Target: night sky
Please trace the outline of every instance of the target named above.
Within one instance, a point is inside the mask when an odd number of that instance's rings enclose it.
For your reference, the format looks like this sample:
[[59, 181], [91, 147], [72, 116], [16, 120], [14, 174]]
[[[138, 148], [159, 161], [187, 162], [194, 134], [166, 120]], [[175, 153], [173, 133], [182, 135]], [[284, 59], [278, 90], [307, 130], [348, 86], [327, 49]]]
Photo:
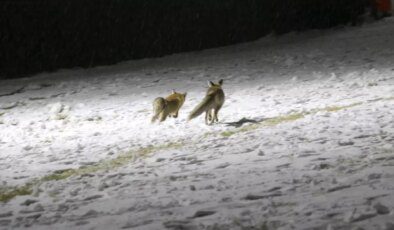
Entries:
[[113, 64], [125, 60], [156, 57], [179, 52], [198, 50], [254, 40], [270, 33], [281, 34], [291, 31], [326, 28], [344, 24], [358, 25], [360, 15], [364, 13], [367, 0], [287, 0], [283, 1], [261, 0], [214, 0], [210, 1], [196, 0], [99, 0], [95, 1], [85, 0], [62, 1], [58, 0], [9, 0], [0, 2], [0, 78], [9, 78], [26, 76], [45, 71], [53, 71], [61, 68], [88, 67]]

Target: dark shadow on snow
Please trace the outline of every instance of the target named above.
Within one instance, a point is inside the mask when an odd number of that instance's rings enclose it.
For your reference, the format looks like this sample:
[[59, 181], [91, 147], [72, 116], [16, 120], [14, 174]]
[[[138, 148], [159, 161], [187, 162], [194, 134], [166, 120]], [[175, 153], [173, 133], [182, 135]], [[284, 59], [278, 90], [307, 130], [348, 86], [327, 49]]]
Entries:
[[243, 118], [235, 122], [226, 122], [222, 123], [225, 124], [227, 126], [232, 126], [236, 128], [238, 128], [245, 124], [246, 123], [253, 123], [251, 124], [259, 123], [265, 120], [266, 120], [266, 118], [258, 119], [251, 119], [243, 117]]

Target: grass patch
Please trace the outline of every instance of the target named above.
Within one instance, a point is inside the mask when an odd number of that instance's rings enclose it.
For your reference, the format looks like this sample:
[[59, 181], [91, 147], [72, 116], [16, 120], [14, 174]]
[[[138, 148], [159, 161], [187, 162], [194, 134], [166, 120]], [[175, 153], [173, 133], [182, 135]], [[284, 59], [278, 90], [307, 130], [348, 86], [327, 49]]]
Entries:
[[364, 103], [358, 102], [358, 103], [354, 103], [349, 105], [343, 106], [330, 106], [325, 108], [321, 110], [318, 110], [318, 112], [321, 111], [331, 112], [335, 112], [346, 109], [361, 105]]
[[262, 124], [266, 125], [273, 126], [286, 122], [294, 121], [300, 119], [305, 117], [303, 116], [307, 115], [303, 113], [293, 113], [295, 114], [284, 115], [286, 116], [281, 116], [273, 118], [270, 118], [262, 122]]
[[75, 169], [67, 169], [63, 170], [55, 171], [54, 173], [47, 175], [40, 179], [41, 182], [60, 180], [65, 179], [73, 175], [75, 175], [77, 170]]
[[259, 124], [252, 124], [241, 127], [242, 128], [226, 131], [224, 131], [220, 133], [223, 137], [229, 137], [235, 134], [240, 133], [251, 131], [255, 130], [261, 127], [261, 123], [257, 123]]
[[246, 132], [258, 129], [264, 126], [273, 126], [287, 122], [298, 120], [303, 118], [307, 115], [311, 115], [315, 114], [319, 112], [335, 112], [346, 109], [351, 108], [362, 104], [364, 103], [359, 102], [358, 103], [354, 103], [349, 105], [343, 106], [331, 106], [320, 109], [315, 109], [310, 111], [299, 113], [294, 113], [286, 115], [270, 118], [269, 118], [258, 123], [245, 126], [242, 127], [238, 129], [230, 130], [221, 132], [222, 137], [229, 137], [235, 134], [240, 133]]
[[32, 186], [31, 184], [27, 184], [21, 187], [16, 187], [12, 189], [2, 188], [0, 188], [0, 202], [6, 202], [12, 199], [17, 196], [30, 195], [31, 195], [33, 191]]
[[82, 175], [99, 171], [112, 170], [126, 165], [134, 161], [138, 157], [144, 157], [152, 153], [168, 149], [173, 149], [182, 147], [184, 145], [181, 143], [172, 142], [164, 145], [154, 146], [150, 146], [138, 149], [139, 150], [130, 151], [120, 155], [115, 158], [111, 159], [107, 159], [99, 161], [98, 163], [94, 165], [86, 166], [75, 169], [68, 169], [55, 172], [40, 179], [41, 182], [65, 179], [72, 176]]
[[271, 118], [269, 118], [263, 121], [256, 124], [247, 125], [235, 130], [225, 131], [221, 132], [221, 135], [225, 137], [229, 137], [235, 134], [240, 133], [252, 131], [260, 128], [264, 126], [274, 126], [283, 123], [297, 120], [302, 118], [306, 115], [303, 113], [294, 113], [288, 115]]
[[174, 149], [182, 147], [184, 144], [180, 142], [173, 142], [164, 145], [154, 146], [150, 146], [131, 151], [121, 154], [115, 158], [102, 160], [94, 165], [86, 166], [74, 169], [69, 169], [59, 170], [52, 173], [41, 178], [35, 179], [31, 181], [20, 187], [8, 187], [0, 188], [0, 202], [6, 202], [12, 199], [17, 196], [30, 195], [32, 194], [33, 188], [34, 186], [38, 186], [42, 183], [50, 181], [54, 181], [63, 180], [73, 176], [83, 175], [100, 171], [111, 170], [124, 166], [134, 161], [138, 157], [145, 157], [152, 153], [159, 151], [170, 149]]
[[225, 131], [220, 134], [225, 137], [229, 137], [237, 133], [236, 131]]
[[[52, 173], [41, 178], [35, 179], [19, 187], [0, 187], [0, 202], [6, 202], [17, 196], [30, 195], [33, 193], [33, 187], [38, 186], [43, 182], [63, 180], [73, 176], [82, 175], [99, 171], [112, 170], [126, 165], [133, 161], [138, 157], [145, 157], [152, 153], [164, 150], [180, 148], [186, 144], [181, 141], [179, 142], [172, 142], [167, 144], [156, 146], [150, 146], [131, 151], [121, 154], [115, 158], [111, 159], [105, 159], [100, 161], [94, 165], [86, 166], [74, 169], [59, 170]], [[307, 112], [290, 114], [267, 119], [257, 123], [244, 126], [237, 129], [221, 132], [220, 135], [225, 137], [229, 137], [235, 134], [255, 130], [265, 126], [274, 126], [282, 123], [289, 122], [304, 118], [307, 115], [312, 115], [322, 111], [327, 112], [335, 112], [360, 105], [365, 103], [360, 102], [344, 106], [332, 106], [320, 109], [315, 109]], [[208, 132], [203, 135], [203, 138], [216, 134], [213, 132]], [[388, 98], [384, 98], [381, 100], [394, 100], [393, 96]]]

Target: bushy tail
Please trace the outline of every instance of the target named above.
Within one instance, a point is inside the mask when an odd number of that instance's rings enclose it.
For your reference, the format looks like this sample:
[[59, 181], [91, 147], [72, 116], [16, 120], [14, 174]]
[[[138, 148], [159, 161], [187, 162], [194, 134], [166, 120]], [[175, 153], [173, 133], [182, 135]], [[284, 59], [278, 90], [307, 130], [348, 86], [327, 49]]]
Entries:
[[155, 99], [153, 103], [153, 114], [154, 114], [151, 120], [151, 122], [152, 122], [156, 121], [162, 111], [165, 109], [166, 103], [165, 99], [161, 97], [159, 97]]
[[206, 96], [200, 104], [196, 106], [190, 114], [189, 113], [188, 120], [190, 120], [200, 115], [208, 109], [214, 103], [214, 99], [213, 96]]

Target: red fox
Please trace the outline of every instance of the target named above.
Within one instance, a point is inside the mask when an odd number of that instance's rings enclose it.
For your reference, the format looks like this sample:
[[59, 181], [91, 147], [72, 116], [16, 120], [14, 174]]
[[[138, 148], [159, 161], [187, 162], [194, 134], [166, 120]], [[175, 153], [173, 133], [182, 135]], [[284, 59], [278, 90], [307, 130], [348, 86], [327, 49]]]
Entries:
[[205, 124], [210, 125], [214, 122], [218, 122], [218, 113], [224, 103], [225, 99], [225, 97], [224, 93], [222, 89], [223, 79], [219, 80], [218, 84], [216, 84], [211, 81], [208, 82], [209, 88], [203, 101], [198, 105], [195, 108], [190, 114], [188, 118], [188, 120], [190, 120], [200, 115], [204, 112], [206, 112], [205, 117]]
[[154, 114], [151, 120], [152, 123], [156, 121], [159, 117], [159, 122], [166, 120], [167, 116], [177, 118], [179, 110], [182, 106], [185, 100], [186, 96], [187, 93], [181, 94], [183, 93], [178, 93], [173, 90], [171, 94], [167, 97], [165, 98], [159, 97], [154, 100], [153, 105], [153, 112]]

